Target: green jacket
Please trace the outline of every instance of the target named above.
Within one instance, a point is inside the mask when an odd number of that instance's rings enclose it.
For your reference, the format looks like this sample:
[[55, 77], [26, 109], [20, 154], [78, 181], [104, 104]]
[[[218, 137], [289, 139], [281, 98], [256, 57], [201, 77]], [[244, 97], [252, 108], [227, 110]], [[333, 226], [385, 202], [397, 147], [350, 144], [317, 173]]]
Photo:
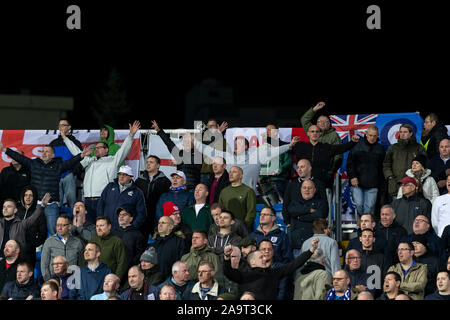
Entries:
[[127, 274], [128, 268], [128, 264], [125, 246], [122, 240], [116, 236], [111, 233], [106, 236], [102, 237], [97, 236], [93, 237], [90, 241], [99, 245], [101, 249], [101, 254], [99, 260], [109, 266], [114, 273], [121, 279]]
[[426, 151], [424, 147], [417, 142], [414, 134], [410, 139], [406, 140], [399, 139], [398, 142], [390, 146], [386, 154], [383, 164], [383, 173], [385, 178], [392, 177], [388, 182], [388, 191], [391, 196], [396, 196], [398, 192], [399, 187], [398, 183], [402, 178], [406, 176], [406, 172], [411, 166], [412, 161], [417, 155], [421, 154], [427, 156]]
[[231, 211], [237, 219], [244, 221], [247, 227], [250, 228], [253, 224], [254, 220], [256, 216], [256, 197], [255, 192], [251, 188], [244, 184], [239, 185], [241, 186], [234, 187], [230, 185], [222, 190], [220, 194], [219, 200], [219, 204], [226, 209]]
[[198, 281], [198, 268], [200, 263], [204, 261], [211, 262], [214, 266], [216, 274], [215, 273], [215, 278], [219, 283], [223, 283], [223, 269], [219, 260], [219, 257], [215, 254], [211, 248], [206, 245], [200, 249], [190, 247], [190, 252], [182, 256], [181, 261], [186, 263], [189, 269], [190, 279], [195, 282]]
[[427, 282], [427, 267], [423, 264], [416, 262], [404, 276], [400, 262], [396, 264], [389, 268], [388, 272], [393, 271], [397, 273], [401, 276], [401, 284], [399, 290], [403, 291], [405, 294], [409, 295], [412, 299], [417, 300], [423, 300], [424, 298], [425, 289]]
[[[335, 129], [331, 126], [326, 131], [322, 133], [318, 141], [322, 143], [335, 144], [341, 144], [341, 140]], [[315, 115], [313, 108], [311, 108], [305, 112], [301, 118], [301, 124], [306, 133], [312, 124], [313, 126], [312, 120]], [[336, 171], [340, 166], [343, 156], [341, 153], [333, 157], [330, 173]], [[301, 159], [297, 159], [297, 161], [299, 160]]]
[[208, 233], [210, 225], [214, 222], [213, 217], [212, 219], [210, 208], [208, 204], [205, 204], [199, 212], [197, 216], [195, 210], [195, 205], [190, 206], [185, 208], [181, 211], [181, 215], [182, 221], [186, 224], [188, 224], [193, 231], [198, 230], [203, 230]]
[[[115, 136], [114, 129], [111, 127], [105, 124], [104, 127], [106, 127], [108, 131], [108, 136], [106, 140], [100, 138], [99, 142], [103, 142], [107, 144], [109, 148], [108, 153], [108, 155], [115, 155], [116, 153], [120, 148], [120, 146], [114, 143]], [[95, 147], [94, 145], [94, 149], [90, 156], [95, 156]]]

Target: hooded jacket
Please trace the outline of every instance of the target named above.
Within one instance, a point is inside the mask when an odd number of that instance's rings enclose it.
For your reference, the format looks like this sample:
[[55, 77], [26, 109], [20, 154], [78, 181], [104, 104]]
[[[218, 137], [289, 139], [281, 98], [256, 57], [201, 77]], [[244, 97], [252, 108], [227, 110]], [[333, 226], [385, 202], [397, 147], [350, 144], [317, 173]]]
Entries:
[[[102, 139], [99, 135], [99, 142], [107, 143], [108, 147], [108, 155], [114, 156], [120, 148], [120, 146], [114, 143], [115, 139], [115, 134], [114, 130], [111, 126], [104, 124], [103, 126], [107, 129], [108, 133], [108, 135], [106, 139]], [[95, 157], [95, 147], [94, 145], [94, 149], [90, 156]], [[100, 136], [101, 131], [101, 129], [99, 134]]]
[[[22, 249], [22, 254], [26, 259], [32, 263], [34, 263], [36, 259], [36, 248], [44, 243], [47, 238], [47, 230], [45, 214], [40, 216], [37, 222], [31, 225], [31, 226], [26, 232], [25, 237], [26, 243], [26, 247]], [[35, 187], [29, 186], [23, 189], [20, 196], [20, 203], [17, 208], [18, 210], [16, 216], [22, 220], [29, 219], [35, 212], [36, 207], [38, 198], [38, 193]], [[28, 209], [25, 207], [24, 198], [25, 192], [29, 191], [30, 189], [33, 194], [33, 201], [31, 205]]]
[[249, 236], [255, 239], [258, 245], [262, 240], [268, 240], [272, 242], [274, 252], [273, 257], [273, 262], [279, 262], [283, 264], [287, 264], [293, 260], [292, 249], [286, 232], [281, 229], [281, 226], [276, 223], [274, 223], [273, 227], [268, 232], [264, 233], [261, 228], [261, 225], [258, 226], [256, 230], [252, 232]]
[[322, 294], [325, 285], [332, 285], [332, 277], [330, 273], [326, 271], [324, 266], [318, 263], [312, 262], [307, 262], [306, 264], [297, 275], [294, 282], [295, 289], [294, 292], [294, 300], [319, 300]]
[[44, 243], [41, 254], [41, 270], [44, 281], [48, 281], [53, 273], [53, 269], [52, 264], [53, 260], [56, 256], [61, 255], [65, 257], [69, 265], [77, 265], [79, 266], [82, 259], [84, 248], [84, 244], [80, 239], [69, 234], [65, 245], [58, 234], [54, 234], [47, 239]]
[[[439, 192], [436, 182], [433, 177], [429, 176], [431, 175], [431, 170], [427, 168], [425, 173], [421, 178], [422, 188], [422, 192], [423, 196], [427, 199], [433, 204], [435, 199], [440, 195]], [[406, 176], [415, 178], [414, 177], [414, 175], [411, 169], [406, 170]], [[401, 198], [403, 194], [402, 192], [402, 188], [399, 188], [397, 196], [397, 198]]]
[[112, 230], [119, 229], [118, 216], [116, 211], [119, 207], [126, 206], [133, 208], [132, 212], [133, 218], [132, 225], [138, 229], [142, 227], [145, 221], [147, 212], [145, 202], [144, 196], [141, 190], [137, 188], [134, 182], [132, 180], [130, 186], [121, 192], [117, 178], [113, 182], [109, 183], [102, 192], [101, 198], [98, 203], [97, 212], [97, 216], [107, 216], [110, 218], [112, 226]]
[[133, 226], [131, 225], [121, 229], [121, 227], [113, 231], [113, 234], [121, 239], [125, 245], [128, 263], [128, 268], [129, 268], [135, 265], [138, 265], [140, 261], [140, 257], [145, 250], [147, 242], [140, 231]]
[[234, 246], [239, 246], [239, 242], [243, 239], [234, 232], [232, 230], [230, 233], [226, 234], [221, 234], [220, 232], [208, 236], [208, 243], [207, 245], [212, 249], [215, 254], [219, 256], [223, 256], [224, 250], [225, 247], [230, 244]]
[[38, 199], [42, 199], [45, 193], [49, 192], [51, 196], [50, 202], [59, 201], [59, 185], [61, 174], [74, 167], [81, 161], [81, 156], [77, 155], [70, 159], [65, 161], [63, 161], [58, 157], [53, 158], [50, 162], [46, 163], [40, 158], [31, 159], [20, 154], [8, 148], [5, 153], [12, 158], [23, 165], [24, 167], [29, 169], [31, 173], [31, 183], [38, 191]]
[[383, 163], [385, 155], [384, 147], [380, 144], [378, 137], [376, 142], [372, 144], [369, 143], [366, 136], [363, 136], [354, 148], [350, 150], [347, 160], [347, 169], [348, 179], [358, 178], [358, 186], [364, 188], [379, 188], [384, 179], [383, 174]]
[[[313, 235], [312, 224], [315, 219], [322, 218], [326, 218], [328, 213], [328, 204], [326, 200], [319, 198], [317, 192], [311, 199], [307, 200], [301, 198], [293, 200], [290, 204], [288, 209], [288, 213], [291, 225], [288, 231], [290, 235], [291, 247], [295, 249], [301, 249], [302, 243]], [[311, 208], [315, 210], [314, 212], [310, 212]]]
[[30, 184], [31, 175], [29, 170], [23, 166], [17, 171], [11, 162], [10, 166], [4, 168], [0, 173], [0, 203], [2, 204], [6, 198], [11, 198], [17, 201], [21, 200], [20, 194], [24, 187]]
[[392, 196], [396, 196], [398, 191], [399, 186], [398, 184], [401, 179], [405, 176], [405, 172], [410, 168], [412, 161], [415, 157], [421, 154], [426, 156], [426, 150], [416, 140], [415, 136], [413, 134], [408, 140], [398, 139], [398, 142], [389, 147], [383, 163], [383, 173], [385, 178], [393, 177], [388, 180], [388, 193]]

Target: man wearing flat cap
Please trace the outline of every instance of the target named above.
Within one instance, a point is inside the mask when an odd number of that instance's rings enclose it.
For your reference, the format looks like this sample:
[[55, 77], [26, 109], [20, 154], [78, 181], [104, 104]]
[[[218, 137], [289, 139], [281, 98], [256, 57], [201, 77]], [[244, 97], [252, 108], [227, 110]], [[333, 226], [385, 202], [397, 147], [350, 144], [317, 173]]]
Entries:
[[408, 234], [411, 234], [413, 231], [413, 223], [415, 218], [419, 215], [424, 215], [430, 219], [431, 219], [431, 212], [432, 206], [430, 201], [424, 198], [421, 194], [417, 193], [417, 182], [414, 178], [406, 176], [400, 182], [403, 196], [400, 198], [393, 201], [392, 206], [397, 215], [396, 220], [399, 224], [405, 228]]
[[137, 188], [133, 180], [133, 175], [132, 168], [126, 165], [120, 167], [117, 179], [107, 185], [103, 191], [97, 207], [97, 216], [105, 216], [109, 217], [112, 223], [112, 231], [120, 228], [116, 212], [117, 208], [128, 205], [132, 208], [130, 213], [132, 214], [133, 220], [130, 224], [139, 230], [143, 225], [145, 221], [147, 212], [144, 195], [141, 190]]

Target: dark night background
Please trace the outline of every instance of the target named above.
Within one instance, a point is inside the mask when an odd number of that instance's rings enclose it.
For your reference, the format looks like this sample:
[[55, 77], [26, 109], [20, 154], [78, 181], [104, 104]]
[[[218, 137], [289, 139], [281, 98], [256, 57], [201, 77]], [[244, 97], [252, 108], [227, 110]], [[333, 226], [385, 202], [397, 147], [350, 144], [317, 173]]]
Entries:
[[[150, 119], [158, 119], [164, 128], [183, 127], [185, 97], [188, 90], [206, 78], [213, 78], [234, 89], [234, 105], [273, 105], [282, 110], [284, 106], [299, 106], [299, 113], [323, 99], [327, 104], [326, 111], [331, 114], [421, 111], [422, 116], [432, 111], [442, 114], [447, 107], [446, 92], [448, 88], [448, 30], [444, 8], [429, 2], [419, 4], [354, 1], [315, 2], [308, 5], [273, 2], [246, 4], [228, 2], [184, 4], [173, 3], [144, 5], [143, 1], [110, 3], [94, 1], [56, 1], [43, 3], [0, 4], [0, 32], [2, 36], [2, 47], [0, 55], [0, 93], [18, 93], [25, 88], [30, 94], [74, 96], [75, 110], [70, 115], [76, 128], [98, 128], [90, 110], [94, 100], [93, 93], [101, 89], [114, 66], [119, 72], [132, 110], [123, 121], [123, 129], [132, 119], [140, 119], [144, 128], [150, 128]], [[380, 4], [382, 30], [366, 29], [366, 7], [371, 4]], [[81, 30], [67, 30], [66, 25], [66, 7], [74, 3], [81, 7]]]

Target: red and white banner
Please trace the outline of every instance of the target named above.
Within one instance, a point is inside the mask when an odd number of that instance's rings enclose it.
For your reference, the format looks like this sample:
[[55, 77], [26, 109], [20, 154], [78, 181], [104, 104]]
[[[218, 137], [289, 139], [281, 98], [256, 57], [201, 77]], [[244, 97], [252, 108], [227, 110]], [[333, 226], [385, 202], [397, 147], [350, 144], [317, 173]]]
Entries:
[[[41, 156], [42, 149], [43, 145], [49, 144], [53, 140], [57, 138], [59, 132], [54, 130], [0, 130], [0, 139], [6, 148], [10, 148], [16, 150], [23, 150], [26, 157], [33, 158], [37, 158]], [[139, 176], [139, 163], [141, 151], [140, 142], [140, 130], [135, 135], [130, 154], [129, 154], [125, 162], [133, 169], [134, 179]], [[83, 148], [87, 146], [94, 146], [99, 140], [99, 130], [77, 130], [72, 133], [82, 144]], [[129, 133], [129, 130], [115, 130], [115, 143], [121, 145]], [[5, 153], [1, 152], [0, 165], [0, 169], [10, 165], [11, 159]]]

